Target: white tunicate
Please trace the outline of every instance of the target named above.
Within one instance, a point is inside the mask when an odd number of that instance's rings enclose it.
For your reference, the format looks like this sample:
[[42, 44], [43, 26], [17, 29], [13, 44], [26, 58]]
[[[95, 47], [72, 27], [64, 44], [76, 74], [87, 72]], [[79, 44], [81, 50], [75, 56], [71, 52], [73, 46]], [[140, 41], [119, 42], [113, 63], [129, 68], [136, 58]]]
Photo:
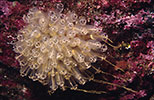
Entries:
[[45, 35], [42, 39], [41, 42], [44, 43], [48, 42], [50, 38], [48, 38], [50, 37]]
[[44, 63], [42, 62], [44, 61], [42, 57], [38, 57], [37, 62], [39, 65]]
[[61, 13], [59, 16], [60, 16], [60, 19], [65, 19], [66, 15]]
[[38, 37], [36, 36], [40, 35], [40, 31], [39, 30], [36, 30], [32, 31], [32, 32], [30, 36], [31, 37]]
[[53, 11], [49, 11], [48, 16], [51, 17], [56, 15], [57, 14]]
[[73, 23], [74, 22], [76, 21], [78, 17], [77, 14], [73, 13], [70, 14], [71, 17], [70, 17]]
[[53, 15], [51, 16], [50, 17], [51, 23], [54, 23], [58, 20], [58, 16], [57, 15]]
[[42, 43], [41, 48], [40, 46], [40, 50], [43, 54], [44, 53], [48, 52], [48, 50], [46, 46], [44, 46], [46, 45]]
[[80, 17], [78, 23], [81, 25], [86, 25], [87, 20], [86, 19], [85, 17]]
[[59, 29], [58, 34], [60, 36], [64, 36], [66, 31], [64, 30], [66, 29], [61, 28], [63, 29]]
[[40, 48], [41, 44], [40, 41], [36, 41], [38, 42], [35, 42], [34, 46], [36, 47], [34, 48]]
[[105, 33], [101, 33], [102, 40], [108, 40], [108, 35]]
[[84, 85], [89, 77], [87, 77], [86, 73], [92, 65], [90, 64], [96, 62], [97, 58], [100, 54], [99, 53], [103, 54], [107, 49], [106, 45], [102, 44], [101, 40], [107, 38], [106, 34], [101, 34], [100, 31], [101, 28], [95, 27], [92, 25], [86, 25], [88, 20], [84, 17], [78, 17], [76, 13], [70, 11], [65, 14], [60, 13], [63, 11], [64, 5], [61, 3], [56, 3], [54, 11], [47, 11], [45, 12], [36, 8], [30, 9], [27, 15], [23, 17], [24, 21], [28, 24], [22, 28], [17, 36], [17, 42], [15, 42], [14, 51], [20, 55], [15, 58], [19, 61], [19, 63], [22, 67], [20, 72], [22, 76], [28, 76], [34, 81], [38, 80], [40, 82], [44, 85], [48, 84], [53, 92], [59, 87], [65, 90], [65, 87], [69, 87], [72, 89], [77, 89], [78, 84]]
[[64, 59], [63, 63], [67, 66], [71, 64], [71, 61], [69, 59], [65, 58]]
[[39, 25], [42, 27], [46, 27], [47, 23], [48, 25], [47, 20], [43, 17], [39, 19]]
[[81, 44], [81, 39], [80, 39], [76, 37], [75, 39], [74, 37], [74, 43], [75, 41], [78, 46]]
[[54, 27], [50, 27], [49, 29], [51, 32], [52, 33], [57, 32], [58, 31], [57, 27], [53, 26]]
[[26, 17], [27, 17], [27, 20], [30, 21], [31, 21], [32, 17], [33, 19], [34, 14], [31, 12], [29, 12]]
[[103, 44], [100, 49], [101, 49], [102, 52], [106, 52], [108, 48], [107, 49], [107, 45]]
[[72, 30], [68, 32], [67, 36], [70, 38], [74, 38], [76, 36], [77, 32], [76, 31], [72, 31]]
[[87, 35], [88, 33], [89, 32], [85, 29], [81, 29], [81, 33], [80, 31], [81, 35]]
[[54, 59], [52, 58], [56, 57], [56, 53], [55, 49], [51, 49], [49, 53], [48, 52], [48, 56], [50, 59]]
[[68, 28], [73, 28], [74, 26], [74, 24], [70, 22], [68, 24]]
[[66, 37], [62, 38], [61, 37], [60, 44], [66, 44], [66, 45], [70, 43], [70, 40]]
[[89, 45], [91, 49], [96, 50], [96, 49], [100, 49], [102, 45], [100, 42], [96, 41], [89, 41]]
[[63, 53], [57, 53], [57, 57], [55, 58], [59, 59], [62, 59], [64, 57]]
[[80, 63], [84, 62], [85, 58], [85, 56], [81, 54], [78, 54], [78, 59], [79, 63]]
[[33, 13], [38, 11], [39, 10], [35, 7], [29, 9], [29, 13]]
[[56, 9], [55, 10], [60, 13], [63, 11], [64, 7], [65, 6], [61, 3], [57, 3], [55, 6]]
[[95, 56], [91, 56], [90, 58], [89, 56], [89, 61], [93, 63], [97, 61], [97, 57]]
[[63, 19], [62, 18], [59, 22], [60, 25], [64, 27], [65, 25], [65, 20]]
[[58, 44], [59, 40], [57, 37], [53, 37], [52, 40], [53, 44], [56, 44], [54, 45]]

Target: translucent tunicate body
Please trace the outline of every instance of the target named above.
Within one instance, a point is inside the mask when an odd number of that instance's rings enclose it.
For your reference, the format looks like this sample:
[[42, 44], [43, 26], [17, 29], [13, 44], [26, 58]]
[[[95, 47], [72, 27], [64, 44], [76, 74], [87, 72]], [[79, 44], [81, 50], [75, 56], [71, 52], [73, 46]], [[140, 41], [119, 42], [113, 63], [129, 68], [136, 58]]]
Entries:
[[37, 80], [46, 86], [47, 83], [54, 92], [58, 87], [64, 89], [66, 85], [72, 89], [76, 89], [79, 84], [84, 85], [88, 81], [89, 75], [87, 76], [85, 70], [91, 69], [91, 63], [95, 63], [100, 54], [100, 52], [103, 53], [107, 50], [107, 46], [99, 41], [103, 39], [102, 35], [100, 33], [99, 29], [91, 25], [86, 25], [86, 18], [82, 16], [78, 16], [74, 13], [69, 11], [67, 14], [62, 14], [60, 10], [64, 7], [61, 4], [57, 5], [58, 9], [59, 10], [53, 11], [44, 12], [36, 8], [30, 9], [28, 14], [24, 17], [24, 21], [28, 24], [24, 28], [20, 30], [16, 40], [18, 40], [15, 44], [14, 51], [20, 55], [15, 58], [19, 61], [21, 67], [20, 74], [23, 76], [28, 76], [35, 81]]

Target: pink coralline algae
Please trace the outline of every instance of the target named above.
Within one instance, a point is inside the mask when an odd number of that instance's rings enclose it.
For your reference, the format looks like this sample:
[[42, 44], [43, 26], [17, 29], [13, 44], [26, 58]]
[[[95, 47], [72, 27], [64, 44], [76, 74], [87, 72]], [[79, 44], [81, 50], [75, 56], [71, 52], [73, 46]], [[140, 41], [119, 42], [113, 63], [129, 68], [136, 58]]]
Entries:
[[146, 94], [144, 90], [140, 90], [138, 93], [134, 94], [128, 94], [120, 98], [120, 100], [137, 100], [138, 98], [146, 96]]
[[[1, 100], [5, 99], [4, 100], [6, 99], [4, 98], [8, 98], [10, 100], [16, 100], [14, 99], [25, 100], [23, 99], [27, 100], [30, 100], [31, 95], [30, 91], [31, 90], [22, 83], [18, 82], [19, 80], [23, 80], [19, 77], [20, 76], [14, 73], [18, 73], [13, 69], [14, 70], [9, 70], [9, 68], [5, 69], [4, 67], [6, 66], [2, 64], [0, 66], [0, 75], [1, 73], [0, 80], [1, 80], [0, 83], [0, 87], [1, 89], [0, 93], [1, 97], [0, 96]], [[11, 74], [11, 76], [8, 75]]]
[[11, 8], [9, 8], [13, 5], [12, 4], [11, 2], [8, 2], [4, 0], [3, 0], [1, 1], [0, 2], [0, 8], [3, 13], [4, 11], [4, 15], [9, 16], [12, 12]]
[[[47, 100], [60, 100], [62, 99], [67, 100], [71, 98], [73, 100], [77, 100], [79, 99], [83, 100], [87, 99], [92, 100], [148, 100], [153, 100], [154, 90], [154, 48], [154, 32], [153, 25], [154, 21], [153, 4], [152, 0], [41, 0], [43, 1], [35, 0], [16, 1], [4, 0], [0, 0], [0, 81], [0, 99], [5, 100]], [[60, 12], [68, 16], [67, 13], [68, 11], [76, 13], [79, 16], [84, 16], [87, 22], [88, 26], [92, 25], [96, 28], [101, 28], [100, 34], [106, 37], [104, 41], [99, 42], [102, 44], [105, 43], [108, 48], [107, 52], [106, 52], [101, 55], [105, 58], [98, 59], [95, 63], [91, 63], [97, 70], [94, 74], [90, 81], [83, 86], [78, 85], [83, 89], [78, 89], [80, 92], [69, 90], [64, 91], [58, 90], [53, 94], [49, 95], [51, 92], [48, 86], [44, 86], [37, 82], [32, 81], [26, 77], [22, 78], [19, 73], [19, 70], [21, 67], [19, 63], [15, 58], [15, 56], [20, 54], [14, 52], [14, 46], [17, 40], [18, 33], [20, 34], [19, 30], [23, 29], [28, 25], [25, 22], [24, 16], [26, 16], [30, 9], [34, 7], [43, 12], [54, 11], [56, 12], [62, 9], [56, 9], [56, 4], [63, 4], [64, 10]], [[92, 90], [90, 93], [99, 93], [95, 91], [104, 90], [103, 94], [98, 95], [85, 93], [83, 93]], [[92, 39], [96, 38], [100, 41], [100, 37], [98, 37], [93, 34], [90, 37]], [[86, 40], [90, 39], [87, 37], [80, 37]], [[94, 80], [95, 78], [102, 81]], [[90, 73], [87, 71], [88, 75]], [[46, 73], [49, 75], [51, 73]]]

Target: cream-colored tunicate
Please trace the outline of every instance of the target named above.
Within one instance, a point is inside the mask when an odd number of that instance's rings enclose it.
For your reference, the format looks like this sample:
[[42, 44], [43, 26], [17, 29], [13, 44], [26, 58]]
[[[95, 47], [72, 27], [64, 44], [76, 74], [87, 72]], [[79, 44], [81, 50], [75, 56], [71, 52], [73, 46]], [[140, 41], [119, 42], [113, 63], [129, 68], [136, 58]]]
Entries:
[[28, 76], [34, 81], [38, 80], [44, 85], [48, 84], [53, 91], [54, 91], [59, 87], [65, 90], [65, 86], [69, 87], [73, 89], [77, 88], [78, 84], [84, 85], [88, 81], [89, 75], [85, 74], [85, 70], [91, 69], [91, 63], [95, 63], [98, 57], [107, 50], [107, 46], [101, 43], [101, 39], [106, 39], [107, 35], [102, 35], [100, 30], [102, 28], [98, 28], [91, 25], [86, 25], [86, 18], [82, 16], [78, 16], [74, 13], [69, 11], [66, 15], [60, 12], [54, 11], [50, 11], [44, 12], [36, 8], [32, 8], [27, 15], [23, 17], [25, 22], [27, 24], [24, 28], [20, 30], [17, 36], [17, 41], [14, 46], [14, 51], [19, 55], [15, 57], [19, 62], [21, 66], [20, 72], [22, 76]]

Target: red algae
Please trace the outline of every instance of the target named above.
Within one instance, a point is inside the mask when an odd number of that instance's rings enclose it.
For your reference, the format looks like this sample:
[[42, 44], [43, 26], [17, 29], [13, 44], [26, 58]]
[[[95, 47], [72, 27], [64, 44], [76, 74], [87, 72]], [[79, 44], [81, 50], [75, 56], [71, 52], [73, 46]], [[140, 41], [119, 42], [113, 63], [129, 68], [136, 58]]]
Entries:
[[[55, 99], [57, 100], [66, 98], [68, 100], [71, 96], [75, 100], [81, 99], [100, 100], [129, 100], [148, 99], [153, 98], [152, 96], [154, 84], [153, 85], [154, 79], [154, 48], [153, 21], [154, 15], [152, 11], [152, 7], [153, 5], [151, 0], [76, 0], [45, 0], [41, 1], [37, 0], [17, 1], [1, 0], [0, 3], [0, 80], [1, 80], [0, 84], [2, 100], [6, 98], [9, 100], [40, 100], [44, 99], [48, 100]], [[96, 91], [102, 90], [106, 92], [106, 94], [101, 94], [96, 96], [96, 98], [93, 98], [93, 94], [88, 94], [89, 98], [85, 96], [86, 94], [74, 91], [67, 90], [63, 92], [58, 91], [50, 96], [49, 97], [47, 93], [48, 87], [41, 85], [26, 78], [22, 78], [19, 74], [19, 68], [21, 67], [19, 63], [15, 58], [16, 53], [14, 51], [13, 45], [17, 39], [18, 31], [26, 26], [26, 24], [23, 19], [23, 16], [27, 14], [30, 8], [35, 7], [45, 12], [49, 10], [55, 10], [54, 5], [61, 2], [64, 6], [64, 10], [62, 13], [66, 14], [70, 10], [75, 12], [79, 16], [85, 16], [88, 25], [94, 25], [102, 28], [102, 33], [107, 34], [110, 40], [101, 41], [102, 43], [106, 43], [108, 47], [108, 50], [106, 54], [106, 61], [99, 60], [95, 63], [92, 64], [96, 67], [100, 69], [95, 76], [98, 79], [104, 80], [110, 83], [107, 84], [91, 82], [84, 85], [83, 89], [92, 89], [93, 86]], [[130, 92], [128, 89], [132, 89]], [[73, 95], [74, 92], [77, 95]], [[66, 94], [70, 96], [68, 98]], [[131, 92], [133, 90], [136, 92]]]

